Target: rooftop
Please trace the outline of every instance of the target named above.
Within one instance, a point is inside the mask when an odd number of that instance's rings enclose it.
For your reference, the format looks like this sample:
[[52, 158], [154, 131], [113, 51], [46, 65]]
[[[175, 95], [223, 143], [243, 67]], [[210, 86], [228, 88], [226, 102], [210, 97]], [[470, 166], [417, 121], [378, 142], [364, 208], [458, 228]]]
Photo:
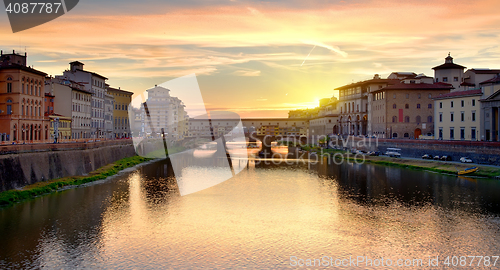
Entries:
[[481, 89], [477, 89], [475, 90], [459, 91], [451, 92], [446, 94], [442, 94], [436, 97], [435, 99], [443, 99], [468, 96], [482, 95], [482, 91]]

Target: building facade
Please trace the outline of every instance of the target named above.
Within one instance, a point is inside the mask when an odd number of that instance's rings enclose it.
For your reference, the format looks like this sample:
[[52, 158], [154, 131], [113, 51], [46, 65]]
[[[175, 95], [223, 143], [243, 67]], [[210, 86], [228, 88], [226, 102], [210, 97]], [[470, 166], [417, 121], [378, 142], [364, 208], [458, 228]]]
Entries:
[[481, 139], [480, 133], [481, 127], [481, 110], [480, 101], [482, 94], [481, 89], [477, 90], [457, 91], [437, 96], [434, 100], [435, 112], [434, 117], [436, 122], [434, 132], [436, 139], [445, 140], [465, 140], [476, 141]]
[[169, 140], [182, 140], [187, 133], [187, 123], [189, 119], [184, 109], [185, 107], [181, 100], [176, 97], [170, 96], [170, 90], [156, 85], [155, 87], [147, 90], [148, 96], [146, 102], [141, 104], [141, 120], [143, 124], [142, 128], [144, 135], [156, 137], [161, 136], [162, 129]]
[[373, 92], [373, 100], [372, 105], [373, 117], [371, 118], [373, 129], [373, 135], [382, 138], [418, 138], [422, 135], [432, 136], [434, 132], [434, 102], [433, 98], [440, 95], [449, 93], [452, 88], [451, 84], [439, 83], [426, 83], [427, 79], [419, 80], [414, 78], [410, 78], [381, 88]]
[[70, 69], [63, 72], [63, 76], [55, 76], [58, 78], [73, 81], [84, 85], [84, 90], [92, 93], [91, 108], [91, 138], [105, 138], [107, 133], [105, 127], [105, 106], [106, 84], [105, 82], [108, 78], [93, 72], [87, 71], [83, 69], [84, 64], [78, 61], [70, 62]]
[[44, 116], [45, 107], [44, 103], [45, 97], [43, 89], [46, 73], [39, 71], [27, 66], [27, 55], [16, 54], [14, 50], [12, 54], [6, 54], [0, 53], [0, 141], [10, 143], [15, 142], [19, 143], [40, 142], [44, 142], [48, 140], [49, 126], [49, 119]]
[[[127, 138], [131, 136], [130, 131], [131, 124], [129, 118], [129, 108], [132, 98], [133, 93], [117, 88], [108, 87], [107, 92], [114, 97], [113, 114], [113, 138]], [[134, 113], [133, 119], [135, 119], [135, 115]]]

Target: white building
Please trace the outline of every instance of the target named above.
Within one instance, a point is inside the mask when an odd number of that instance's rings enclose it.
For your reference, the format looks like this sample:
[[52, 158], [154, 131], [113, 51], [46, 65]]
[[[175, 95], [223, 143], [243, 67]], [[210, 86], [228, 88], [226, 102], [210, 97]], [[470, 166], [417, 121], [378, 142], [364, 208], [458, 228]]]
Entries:
[[106, 133], [105, 130], [105, 102], [106, 86], [105, 82], [108, 78], [93, 72], [87, 71], [83, 69], [83, 63], [76, 61], [70, 63], [70, 70], [64, 71], [62, 76], [56, 76], [56, 78], [62, 78], [80, 83], [84, 85], [86, 91], [92, 93], [91, 110], [91, 134], [92, 138], [104, 138]]
[[434, 132], [436, 139], [445, 140], [463, 140], [476, 141], [482, 139], [480, 135], [481, 125], [481, 110], [480, 101], [482, 94], [481, 90], [454, 91], [434, 98], [434, 109], [435, 128]]
[[176, 97], [170, 96], [170, 90], [156, 85], [154, 88], [147, 90], [148, 98], [145, 103], [141, 103], [141, 113], [142, 131], [148, 136], [156, 137], [161, 135], [162, 130], [169, 140], [182, 140], [187, 134], [187, 122], [189, 119], [185, 111], [183, 102]]
[[463, 71], [466, 67], [453, 63], [453, 59], [449, 54], [445, 59], [445, 63], [439, 66], [433, 67], [435, 73], [434, 74], [435, 82], [441, 82], [450, 84], [455, 88], [451, 91], [460, 91], [460, 86], [463, 80], [464, 73]]
[[54, 107], [53, 109], [54, 113], [62, 116], [71, 117], [71, 138], [74, 139], [91, 138], [91, 106], [92, 94], [84, 89], [85, 85], [64, 79], [59, 77], [60, 78], [52, 78], [45, 80], [45, 92], [53, 96], [54, 102]]

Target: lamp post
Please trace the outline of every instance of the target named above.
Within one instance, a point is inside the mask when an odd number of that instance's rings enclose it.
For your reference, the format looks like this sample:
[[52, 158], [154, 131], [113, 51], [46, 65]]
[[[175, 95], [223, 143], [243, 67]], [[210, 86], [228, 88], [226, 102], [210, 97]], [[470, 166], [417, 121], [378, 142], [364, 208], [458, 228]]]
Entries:
[[60, 118], [56, 117], [53, 122], [54, 122], [54, 143], [57, 143], [58, 139], [58, 129], [59, 119]]

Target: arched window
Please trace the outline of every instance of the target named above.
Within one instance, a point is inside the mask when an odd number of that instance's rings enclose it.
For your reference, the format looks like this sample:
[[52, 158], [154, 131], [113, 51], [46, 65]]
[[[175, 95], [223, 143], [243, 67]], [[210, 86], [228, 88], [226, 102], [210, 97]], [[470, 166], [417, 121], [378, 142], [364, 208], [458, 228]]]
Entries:
[[430, 102], [428, 105], [429, 110], [430, 109], [432, 108], [432, 104]]
[[392, 122], [395, 123], [397, 122], [397, 117], [395, 116], [392, 117]]
[[420, 116], [416, 116], [416, 122], [419, 123], [421, 122], [421, 117]]
[[405, 104], [405, 109], [409, 109], [409, 104]]
[[417, 104], [417, 109], [420, 109], [421, 108], [420, 104]]
[[407, 138], [409, 137], [409, 133], [404, 133], [404, 137]]
[[395, 104], [393, 104], [393, 109], [396, 109], [397, 107], [397, 105]]
[[397, 133], [393, 133], [392, 137], [395, 138], [399, 137], [398, 136], [398, 134]]
[[427, 118], [427, 122], [430, 123], [434, 122], [433, 121], [433, 117], [432, 116], [428, 116]]
[[405, 116], [405, 118], [404, 119], [406, 123], [409, 123], [410, 121], [410, 117], [409, 116]]

